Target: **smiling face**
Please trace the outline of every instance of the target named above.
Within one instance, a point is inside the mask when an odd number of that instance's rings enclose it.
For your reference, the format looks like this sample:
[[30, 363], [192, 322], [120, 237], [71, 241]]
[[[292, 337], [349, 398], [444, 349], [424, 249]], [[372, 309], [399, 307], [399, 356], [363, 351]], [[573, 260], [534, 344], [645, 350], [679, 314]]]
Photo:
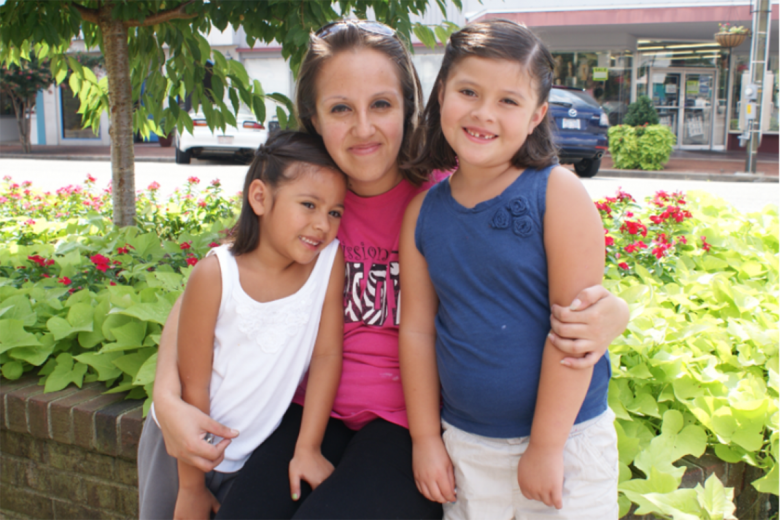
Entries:
[[284, 182], [271, 190], [260, 180], [252, 181], [249, 198], [254, 211], [260, 218], [260, 254], [270, 255], [284, 261], [293, 261], [303, 265], [314, 260], [319, 252], [331, 242], [336, 236], [344, 209], [343, 203], [346, 190], [346, 182], [343, 174], [327, 168], [306, 164], [293, 180]]
[[507, 60], [476, 57], [467, 57], [454, 65], [440, 95], [442, 133], [458, 157], [460, 169], [473, 167], [485, 170], [503, 171], [510, 167], [512, 159], [538, 124], [544, 120], [548, 106], [546, 100], [539, 104], [533, 81], [519, 62]]
[[402, 177], [397, 165], [399, 151], [403, 140], [404, 112], [402, 89], [394, 63], [384, 53], [368, 48], [339, 52], [325, 63], [316, 78], [316, 114], [312, 119], [313, 126], [323, 138], [326, 148], [333, 159], [349, 178], [349, 188], [360, 196], [374, 196], [388, 191], [401, 181]]

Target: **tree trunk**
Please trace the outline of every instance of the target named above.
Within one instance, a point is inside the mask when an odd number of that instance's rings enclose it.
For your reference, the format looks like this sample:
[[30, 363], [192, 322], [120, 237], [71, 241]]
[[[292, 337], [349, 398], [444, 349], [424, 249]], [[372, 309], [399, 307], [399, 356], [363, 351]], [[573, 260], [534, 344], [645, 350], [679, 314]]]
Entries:
[[113, 20], [111, 14], [113, 7], [112, 2], [103, 2], [98, 13], [99, 25], [102, 31], [105, 54], [104, 58], [108, 77], [110, 120], [112, 179], [113, 222], [118, 226], [135, 225], [135, 201], [132, 92], [129, 73], [128, 30], [121, 20]]
[[30, 125], [29, 120], [29, 113], [34, 105], [34, 98], [30, 99], [20, 98], [15, 95], [12, 95], [12, 102], [16, 118], [20, 142], [22, 146], [23, 153], [31, 153], [32, 151], [29, 132]]

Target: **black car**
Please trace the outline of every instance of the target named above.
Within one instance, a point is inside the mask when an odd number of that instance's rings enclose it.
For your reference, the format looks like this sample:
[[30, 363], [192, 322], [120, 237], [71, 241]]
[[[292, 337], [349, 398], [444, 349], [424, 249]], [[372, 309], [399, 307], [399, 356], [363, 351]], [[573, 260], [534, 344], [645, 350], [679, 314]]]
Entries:
[[601, 163], [601, 158], [608, 148], [607, 132], [609, 123], [607, 115], [593, 98], [583, 90], [567, 87], [553, 86], [549, 95], [549, 112], [555, 128], [555, 142], [559, 149], [559, 161], [563, 164], [574, 164], [575, 171], [581, 177], [594, 177], [598, 171]]

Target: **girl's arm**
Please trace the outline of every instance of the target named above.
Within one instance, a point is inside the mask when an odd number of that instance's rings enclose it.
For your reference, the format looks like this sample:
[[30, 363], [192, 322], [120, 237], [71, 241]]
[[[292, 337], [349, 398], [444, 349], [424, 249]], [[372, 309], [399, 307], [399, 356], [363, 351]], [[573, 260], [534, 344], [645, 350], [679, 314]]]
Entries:
[[342, 367], [343, 321], [343, 295], [345, 264], [342, 251], [340, 247], [334, 261], [325, 298], [317, 337], [310, 364], [302, 421], [294, 455], [289, 466], [289, 473], [292, 499], [297, 501], [300, 496], [300, 479], [306, 480], [314, 490], [333, 472], [334, 466], [321, 454], [321, 445], [340, 380]]
[[[582, 289], [601, 283], [604, 267], [603, 230], [601, 220], [585, 188], [572, 172], [557, 166], [551, 172], [548, 183], [544, 224], [544, 242], [547, 255], [550, 303], [560, 305], [570, 303]], [[518, 481], [525, 498], [542, 501], [549, 506], [562, 507], [563, 461], [563, 448], [588, 390], [593, 368], [575, 370], [561, 364], [565, 354], [552, 346], [548, 338], [544, 347], [539, 388], [529, 444], [518, 465]]]
[[399, 252], [401, 269], [402, 311], [399, 338], [399, 359], [404, 393], [413, 447], [413, 466], [415, 481], [420, 492], [430, 500], [442, 503], [455, 501], [455, 484], [452, 464], [441, 439], [440, 406], [440, 387], [435, 354], [435, 318], [438, 307], [438, 299], [429, 275], [427, 262], [417, 248], [414, 237], [417, 220], [425, 193], [421, 193], [414, 198], [407, 208], [402, 227]]
[[[200, 469], [205, 472], [210, 471], [222, 461], [225, 449], [232, 438], [238, 435], [238, 431], [226, 427], [215, 421], [195, 407], [183, 401], [181, 397], [181, 386], [177, 364], [178, 328], [182, 297], [180, 297], [174, 305], [168, 317], [160, 339], [153, 395], [155, 415], [163, 434], [168, 454]], [[205, 434], [209, 432], [224, 439], [215, 446], [203, 441]]]
[[[222, 294], [220, 266], [217, 257], [209, 257], [198, 263], [192, 271], [182, 299], [177, 346], [179, 372], [183, 400], [197, 408], [205, 414], [209, 414], [210, 408], [209, 388], [212, 370], [214, 334]], [[180, 460], [178, 464], [179, 480], [179, 490], [173, 518], [209, 518], [209, 511], [218, 509], [218, 503], [206, 488], [203, 471]]]

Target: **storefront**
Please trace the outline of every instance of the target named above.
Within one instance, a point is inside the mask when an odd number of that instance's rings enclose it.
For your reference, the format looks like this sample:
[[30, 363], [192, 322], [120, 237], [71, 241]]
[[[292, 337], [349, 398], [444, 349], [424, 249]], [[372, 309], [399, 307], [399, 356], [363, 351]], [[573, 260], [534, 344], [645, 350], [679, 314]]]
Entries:
[[[713, 36], [720, 22], [752, 28], [751, 2], [747, 0], [689, 0], [677, 7], [665, 2], [649, 0], [623, 1], [620, 7], [605, 9], [596, 0], [550, 0], [544, 8], [507, 9], [506, 3], [495, 0], [484, 0], [481, 4], [467, 0], [463, 9], [474, 8], [467, 21], [495, 18], [510, 19], [529, 26], [545, 41], [554, 55], [556, 84], [584, 88], [605, 108], [611, 125], [620, 124], [629, 104], [642, 94], [650, 97], [659, 114], [661, 124], [668, 126], [677, 137], [677, 148], [695, 150], [739, 150], [739, 111], [742, 73], [748, 70], [750, 39], [734, 49], [721, 48]], [[778, 4], [773, 0], [771, 17], [770, 56], [767, 69], [774, 77], [769, 128], [764, 134], [760, 151], [778, 152]]]

